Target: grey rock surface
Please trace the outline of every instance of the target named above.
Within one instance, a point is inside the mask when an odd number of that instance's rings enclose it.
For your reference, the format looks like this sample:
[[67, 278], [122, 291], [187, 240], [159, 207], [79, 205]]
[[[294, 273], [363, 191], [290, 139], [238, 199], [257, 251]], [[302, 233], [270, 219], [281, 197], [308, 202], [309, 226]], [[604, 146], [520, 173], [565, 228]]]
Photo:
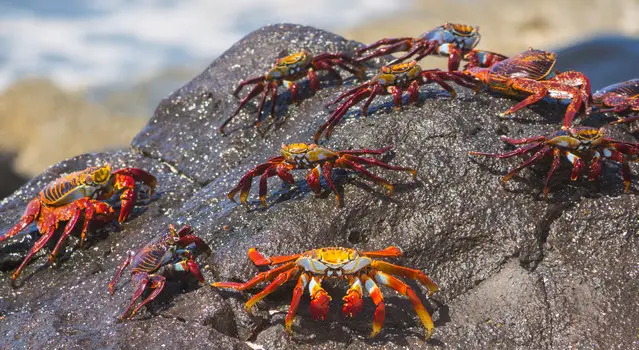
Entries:
[[[293, 349], [502, 348], [554, 349], [559, 348], [638, 348], [639, 248], [636, 183], [630, 194], [624, 194], [618, 166], [606, 163], [601, 181], [591, 184], [585, 179], [570, 183], [567, 165], [556, 173], [548, 200], [540, 193], [549, 163], [541, 162], [502, 187], [499, 178], [517, 161], [467, 157], [470, 150], [502, 152], [507, 149], [497, 136], [523, 137], [552, 132], [558, 128], [565, 107], [547, 102], [517, 113], [511, 120], [501, 120], [496, 116], [513, 104], [511, 100], [458, 88], [458, 97], [452, 100], [436, 86], [421, 87], [422, 103], [393, 110], [388, 97], [374, 100], [368, 118], [353, 109], [324, 145], [333, 149], [377, 148], [395, 146], [386, 161], [419, 170], [415, 183], [405, 174], [372, 169], [398, 185], [392, 198], [380, 187], [346, 172], [335, 172], [335, 179], [345, 201], [340, 209], [329, 192], [315, 198], [303, 180], [305, 171], [294, 171], [298, 186], [284, 186], [275, 178], [269, 182], [269, 209], [260, 209], [254, 185], [248, 210], [228, 200], [225, 195], [247, 170], [277, 154], [281, 143], [310, 142], [315, 129], [329, 116], [323, 105], [344, 88], [322, 74], [324, 88], [315, 94], [305, 93], [302, 103], [289, 105], [290, 96], [284, 91], [277, 107], [278, 120], [267, 119], [264, 136], [254, 128], [255, 109], [247, 106], [229, 126], [227, 136], [220, 135], [216, 128], [238, 103], [230, 94], [239, 80], [262, 74], [278, 56], [304, 48], [313, 52], [350, 51], [359, 44], [313, 28], [291, 25], [275, 25], [256, 31], [233, 46], [197, 78], [161, 102], [149, 124], [133, 141], [131, 151], [79, 156], [54, 166], [0, 203], [0, 230], [5, 231], [20, 217], [27, 202], [47, 183], [62, 173], [109, 161], [116, 167], [139, 166], [159, 176], [158, 194], [137, 206], [134, 215], [119, 228], [112, 224], [96, 228], [85, 250], [77, 250], [72, 239], [58, 268], [45, 268], [47, 248], [25, 270], [26, 283], [16, 290], [9, 286], [10, 275], [37, 234], [28, 234], [6, 241], [0, 248], [0, 300], [0, 346], [7, 347], [88, 348], [176, 347]], [[129, 249], [138, 249], [169, 224], [191, 224], [213, 250], [211, 257], [200, 257], [208, 281], [231, 280], [246, 281], [260, 271], [246, 257], [247, 248], [256, 247], [266, 255], [287, 255], [325, 246], [343, 246], [372, 251], [397, 244], [405, 255], [391, 262], [422, 270], [440, 284], [441, 290], [430, 299], [419, 285], [409, 281], [436, 320], [434, 337], [424, 342], [424, 331], [408, 300], [390, 290], [383, 289], [387, 306], [385, 326], [375, 339], [368, 339], [374, 307], [367, 297], [363, 312], [352, 320], [341, 315], [341, 298], [348, 287], [343, 283], [324, 283], [333, 298], [327, 321], [314, 321], [308, 312], [309, 296], [303, 298], [290, 336], [284, 330], [284, 320], [294, 285], [286, 284], [247, 313], [242, 304], [257, 291], [238, 292], [173, 281], [165, 293], [130, 322], [115, 322], [132, 295], [132, 284], [121, 282], [114, 297], [108, 295], [106, 285]], [[610, 131], [615, 138], [633, 140], [622, 127]]]

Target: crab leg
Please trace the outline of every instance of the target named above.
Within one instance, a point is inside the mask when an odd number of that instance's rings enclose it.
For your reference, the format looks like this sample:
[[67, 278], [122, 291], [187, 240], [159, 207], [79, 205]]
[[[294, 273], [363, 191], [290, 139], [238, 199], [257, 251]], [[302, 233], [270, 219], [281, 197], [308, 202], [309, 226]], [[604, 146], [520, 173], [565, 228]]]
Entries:
[[512, 151], [500, 154], [471, 151], [470, 150], [469, 155], [477, 155], [493, 157], [502, 159], [503, 158], [509, 158], [518, 155], [530, 152], [544, 145], [541, 143], [535, 143], [524, 147], [518, 148]]
[[568, 151], [565, 151], [565, 155], [568, 160], [573, 164], [573, 170], [572, 170], [570, 179], [573, 181], [577, 180], [583, 171], [586, 165], [585, 161], [580, 157]]
[[379, 288], [372, 278], [370, 278], [367, 274], [363, 273], [361, 276], [361, 279], [364, 283], [364, 285], [371, 298], [376, 306], [376, 310], [375, 310], [372, 328], [372, 331], [370, 335], [371, 338], [378, 334], [382, 327], [384, 322], [385, 316], [385, 308], [384, 299], [380, 289]]
[[594, 181], [600, 176], [603, 164], [603, 158], [601, 157], [601, 153], [598, 151], [594, 151], [593, 156], [591, 160], [591, 164], [589, 168], [589, 175], [588, 177], [589, 181]]
[[422, 76], [425, 80], [424, 83], [434, 82], [447, 91], [450, 95], [453, 100], [457, 94], [455, 90], [440, 77], [441, 73], [445, 73], [437, 69], [422, 72]]
[[537, 160], [547, 155], [551, 151], [551, 147], [544, 147], [535, 153], [535, 154], [515, 168], [509, 171], [502, 179], [502, 184], [506, 182], [512, 178], [515, 174], [524, 168], [530, 165]]
[[369, 149], [351, 150], [347, 150], [339, 151], [338, 153], [340, 156], [344, 154], [359, 155], [372, 154], [376, 154], [378, 155], [383, 154], [387, 152], [392, 149], [393, 146], [389, 146], [379, 149]]
[[555, 148], [552, 152], [553, 152], [553, 161], [550, 169], [547, 175], [543, 190], [544, 192], [544, 197], [547, 197], [549, 188], [549, 183], [552, 176], [556, 169], [559, 167], [560, 163], [560, 158], [561, 152], [559, 149]]
[[[387, 90], [393, 97], [393, 102], [394, 108], [395, 110], [399, 110], [401, 108], [402, 104], [402, 98], [403, 92], [399, 87], [395, 86], [389, 86], [388, 85]], [[362, 115], [366, 115], [365, 111], [369, 105], [365, 105], [366, 108], [362, 107]], [[373, 93], [370, 98], [366, 101], [367, 103], [372, 100]]]
[[137, 312], [145, 305], [154, 299], [160, 294], [164, 287], [166, 283], [166, 279], [163, 275], [152, 274], [147, 277], [147, 283], [144, 284], [144, 288], [138, 289], [140, 292], [138, 296], [137, 290], [135, 295], [137, 295], [136, 299], [140, 297], [145, 289], [148, 283], [150, 283], [150, 288], [153, 289], [149, 296], [139, 304], [136, 307], [131, 313], [129, 319], [132, 319]]
[[409, 286], [400, 280], [390, 275], [380, 271], [375, 271], [373, 277], [379, 284], [387, 286], [395, 290], [399, 293], [408, 297], [414, 309], [427, 331], [426, 335], [426, 339], [430, 338], [434, 328], [434, 324], [430, 315], [419, 298]]
[[335, 162], [335, 166], [340, 168], [351, 169], [357, 173], [361, 175], [382, 186], [386, 187], [390, 195], [392, 195], [394, 189], [393, 185], [386, 180], [370, 172], [365, 168], [359, 164], [356, 163], [342, 157], [339, 157]]
[[521, 78], [511, 80], [509, 88], [518, 91], [529, 93], [530, 95], [520, 102], [516, 104], [506, 111], [502, 113], [499, 113], [500, 117], [504, 117], [517, 111], [527, 106], [535, 103], [541, 100], [548, 94], [548, 90], [546, 88], [542, 83], [529, 79]]
[[610, 155], [606, 155], [607, 152], [603, 152], [605, 157], [618, 162], [622, 164], [622, 177], [624, 181], [625, 187], [625, 192], [629, 192], [631, 181], [631, 177], [632, 177], [628, 163], [626, 162], [622, 153], [618, 151], [610, 149], [607, 149]]
[[509, 138], [504, 135], [500, 136], [501, 140], [510, 144], [513, 145], [527, 144], [529, 143], [543, 141], [546, 139], [546, 136], [539, 136], [527, 138], [517, 139]]
[[268, 178], [277, 175], [277, 171], [275, 167], [270, 167], [261, 175], [259, 185], [259, 199], [263, 207], [267, 207], [266, 199], [267, 189], [267, 182]]
[[336, 187], [332, 179], [332, 170], [333, 166], [331, 162], [326, 162], [322, 167], [322, 173], [333, 193], [335, 193], [336, 199], [338, 203], [338, 207], [341, 203], [341, 199]]
[[361, 252], [362, 255], [374, 258], [385, 257], [397, 257], [402, 256], [403, 253], [401, 251], [398, 247], [392, 246], [390, 246], [382, 250], [376, 251]]
[[313, 168], [308, 174], [306, 177], [306, 180], [313, 193], [318, 194], [321, 192], [320, 175], [321, 174], [320, 170], [321, 168], [319, 164]]
[[25, 229], [31, 222], [33, 222], [40, 213], [41, 207], [41, 203], [39, 199], [35, 198], [29, 202], [25, 211], [25, 212], [17, 224], [12, 227], [9, 231], [2, 235], [0, 235], [0, 242], [14, 236], [18, 233]]
[[290, 261], [295, 260], [301, 256], [301, 254], [290, 255], [288, 256], [284, 256], [266, 257], [254, 248], [250, 248], [248, 251], [248, 255], [252, 262], [257, 266], [275, 265], [285, 263]]
[[349, 279], [350, 287], [346, 294], [343, 298], [344, 304], [342, 311], [345, 316], [353, 317], [360, 312], [363, 308], [363, 301], [362, 297], [363, 293], [363, 288], [361, 280], [356, 276]]
[[328, 311], [329, 303], [332, 298], [328, 294], [321, 286], [321, 278], [313, 276], [309, 283], [309, 292], [311, 296], [311, 302], [309, 308], [312, 316], [315, 321], [319, 319], [324, 320], [326, 317]]
[[360, 55], [367, 51], [378, 48], [380, 46], [385, 45], [389, 46], [375, 50], [371, 53], [365, 56], [360, 57], [355, 61], [360, 62], [370, 60], [370, 59], [401, 51], [409, 50], [413, 45], [414, 38], [409, 37], [404, 38], [382, 39], [372, 44], [366, 46], [356, 51], [356, 55]]
[[[255, 85], [248, 95], [241, 99], [240, 102], [234, 112], [226, 119], [224, 121], [219, 128], [219, 132], [223, 133], [226, 126], [239, 112], [242, 107], [250, 100], [265, 90], [265, 83], [263, 82], [264, 78], [260, 77], [258, 81], [261, 81]], [[242, 82], [235, 91], [239, 93], [239, 91], [243, 85], [242, 86]], [[258, 112], [258, 119], [260, 117]]]
[[426, 275], [419, 270], [415, 269], [412, 269], [397, 265], [389, 263], [384, 261], [374, 260], [371, 265], [371, 268], [390, 274], [397, 275], [399, 276], [416, 280], [426, 287], [428, 291], [429, 296], [433, 294], [439, 290], [439, 286]]
[[12, 287], [14, 284], [21, 272], [34, 255], [36, 253], [43, 247], [47, 244], [47, 243], [52, 237], [56, 229], [56, 225], [52, 225], [47, 228], [47, 231], [43, 235], [34, 245], [30, 250], [25, 258], [20, 265], [16, 271], [12, 274], [11, 281]]
[[257, 84], [261, 83], [265, 81], [265, 76], [261, 76], [253, 78], [242, 81], [241, 80], [238, 86], [234, 91], [232, 95], [236, 97], [237, 97], [239, 93], [243, 88], [244, 86], [248, 85]]
[[267, 271], [260, 273], [250, 280], [244, 283], [230, 282], [215, 282], [210, 285], [214, 287], [230, 288], [242, 291], [249, 289], [254, 287], [261, 282], [266, 281], [270, 281], [282, 274], [283, 274], [290, 270], [295, 269], [295, 262], [289, 262], [289, 263]]
[[299, 272], [299, 268], [295, 266], [291, 269], [287, 271], [281, 273], [275, 278], [271, 284], [270, 284], [260, 292], [255, 295], [251, 298], [245, 303], [245, 309], [248, 310], [252, 308], [256, 303], [273, 292], [283, 284], [287, 282], [288, 280]]
[[412, 42], [413, 48], [403, 55], [395, 59], [388, 63], [390, 65], [398, 63], [404, 61], [413, 56], [416, 55], [418, 56], [413, 60], [418, 61], [427, 56], [431, 54], [436, 46], [434, 42], [422, 40], [413, 40]]
[[409, 103], [414, 103], [418, 100], [419, 96], [419, 90], [420, 84], [416, 81], [412, 81], [406, 91], [408, 96]]
[[304, 273], [301, 274], [295, 287], [293, 291], [293, 295], [291, 303], [288, 311], [286, 316], [285, 323], [286, 330], [290, 333], [292, 330], [292, 325], [302, 296], [310, 278], [308, 274]]
[[259, 176], [261, 175], [276, 163], [279, 161], [283, 161], [283, 157], [273, 157], [268, 162], [259, 165], [247, 173], [242, 177], [238, 183], [226, 196], [234, 202], [236, 202], [234, 198], [237, 192], [240, 191], [240, 202], [245, 205], [247, 200], [253, 177]]
[[405, 171], [411, 173], [414, 179], [416, 176], [416, 170], [409, 168], [405, 167], [393, 166], [371, 157], [370, 158], [354, 156], [355, 155], [346, 154], [342, 157], [356, 163], [366, 165], [377, 166], [386, 169], [400, 171]]
[[[68, 210], [72, 210], [73, 213], [58, 241], [54, 249], [49, 256], [48, 265], [52, 265], [57, 254], [63, 243], [71, 232], [75, 226], [82, 213], [80, 202], [87, 201], [86, 197], [78, 200], [73, 206], [72, 209], [65, 209]], [[93, 208], [91, 204], [84, 209], [86, 209], [85, 216], [85, 223], [92, 219], [93, 213]]]
[[108, 289], [110, 294], [112, 295], [114, 294], [115, 286], [122, 273], [126, 267], [130, 264], [135, 254], [135, 252], [133, 251], [129, 251], [125, 260], [118, 269], [118, 270], [112, 280], [108, 285]]
[[323, 130], [326, 129], [326, 139], [330, 138], [332, 131], [350, 108], [362, 100], [368, 95], [367, 99], [362, 106], [361, 111], [362, 115], [366, 117], [368, 108], [374, 98], [378, 95], [383, 93], [384, 89], [379, 85], [375, 85], [372, 89], [368, 88], [359, 92], [353, 96], [338, 108], [331, 116], [327, 122], [319, 128], [314, 137], [316, 144]]

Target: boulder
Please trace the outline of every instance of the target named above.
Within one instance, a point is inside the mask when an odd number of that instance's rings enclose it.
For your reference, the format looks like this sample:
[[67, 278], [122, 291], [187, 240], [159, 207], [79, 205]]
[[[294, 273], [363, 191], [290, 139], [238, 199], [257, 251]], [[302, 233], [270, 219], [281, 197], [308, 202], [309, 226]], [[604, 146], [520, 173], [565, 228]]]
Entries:
[[[0, 228], [3, 232], [16, 222], [28, 202], [45, 184], [65, 172], [108, 161], [116, 167], [133, 166], [147, 169], [158, 177], [158, 193], [139, 204], [131, 218], [119, 227], [112, 224], [96, 228], [85, 250], [78, 250], [72, 240], [57, 268], [45, 268], [47, 248], [24, 270], [24, 286], [13, 290], [9, 285], [10, 274], [27, 250], [35, 230], [7, 241], [0, 248], [0, 303], [0, 344], [9, 347], [88, 347], [132, 348], [146, 346], [221, 348], [305, 349], [422, 348], [515, 348], [546, 349], [567, 347], [628, 348], [638, 346], [636, 325], [639, 318], [639, 245], [636, 184], [630, 193], [624, 195], [619, 166], [607, 163], [600, 182], [568, 181], [570, 167], [565, 166], [554, 176], [548, 200], [541, 191], [549, 163], [543, 161], [501, 186], [501, 175], [517, 164], [517, 159], [503, 160], [467, 157], [470, 150], [500, 152], [508, 149], [497, 136], [521, 137], [549, 133], [559, 128], [565, 106], [545, 102], [517, 113], [507, 121], [496, 116], [514, 104], [513, 100], [456, 87], [459, 96], [452, 100], [436, 86], [421, 87], [421, 103], [394, 110], [388, 96], [375, 99], [367, 118], [354, 108], [323, 145], [336, 150], [394, 146], [384, 161], [418, 170], [415, 182], [407, 174], [377, 169], [371, 170], [397, 184], [395, 194], [389, 197], [384, 189], [346, 171], [336, 171], [334, 178], [345, 203], [340, 209], [329, 191], [315, 197], [303, 180], [307, 172], [295, 170], [296, 186], [283, 186], [278, 178], [270, 179], [269, 208], [261, 209], [254, 186], [247, 209], [228, 200], [226, 194], [246, 171], [279, 153], [280, 143], [311, 142], [314, 131], [329, 117], [324, 103], [356, 82], [347, 79], [342, 87], [322, 72], [323, 89], [312, 94], [306, 81], [301, 86], [305, 96], [299, 104], [290, 104], [290, 95], [282, 90], [275, 121], [267, 118], [261, 135], [254, 126], [256, 109], [249, 104], [221, 135], [217, 128], [239, 102], [230, 95], [239, 80], [263, 74], [276, 58], [303, 48], [312, 52], [341, 51], [350, 53], [360, 44], [314, 28], [284, 24], [265, 27], [245, 37], [212, 63], [202, 74], [161, 102], [147, 126], [135, 137], [130, 150], [79, 156], [55, 165], [0, 203]], [[341, 246], [373, 251], [392, 245], [400, 246], [405, 256], [388, 261], [423, 271], [440, 285], [441, 290], [430, 299], [419, 284], [409, 281], [434, 317], [436, 329], [432, 338], [424, 341], [424, 330], [407, 298], [385, 288], [386, 322], [380, 334], [369, 340], [374, 305], [366, 297], [364, 310], [352, 320], [341, 315], [341, 298], [348, 287], [341, 281], [323, 283], [333, 298], [327, 320], [315, 322], [308, 311], [309, 297], [303, 297], [290, 336], [284, 330], [284, 317], [290, 303], [294, 282], [284, 285], [247, 313], [242, 304], [257, 291], [239, 292], [172, 282], [170, 288], [131, 321], [115, 322], [132, 295], [131, 283], [121, 282], [112, 298], [107, 292], [106, 285], [129, 250], [138, 249], [170, 224], [191, 224], [214, 252], [200, 258], [207, 281], [246, 281], [259, 272], [245, 254], [251, 246], [268, 255], [287, 255], [322, 247]], [[611, 130], [613, 137], [632, 140], [622, 127]]]

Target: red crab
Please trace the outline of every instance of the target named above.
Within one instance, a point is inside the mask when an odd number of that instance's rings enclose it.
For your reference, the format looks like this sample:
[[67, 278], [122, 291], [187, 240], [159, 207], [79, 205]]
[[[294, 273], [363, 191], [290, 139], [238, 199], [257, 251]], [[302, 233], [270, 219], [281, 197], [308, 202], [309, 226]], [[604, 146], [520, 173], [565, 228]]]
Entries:
[[469, 152], [470, 155], [478, 155], [502, 158], [508, 158], [522, 154], [533, 153], [533, 155], [503, 177], [502, 184], [510, 179], [520, 170], [547, 156], [553, 156], [553, 161], [544, 185], [544, 195], [547, 196], [550, 178], [554, 172], [560, 165], [560, 160], [563, 155], [573, 165], [571, 180], [577, 180], [590, 162], [588, 179], [592, 181], [597, 179], [602, 171], [603, 159], [609, 159], [622, 164], [622, 174], [625, 185], [625, 192], [629, 190], [631, 182], [631, 173], [627, 161], [635, 161], [639, 152], [639, 144], [632, 143], [605, 138], [605, 128], [579, 127], [573, 127], [566, 130], [561, 130], [549, 135], [518, 139], [513, 139], [502, 136], [502, 140], [513, 145], [525, 145], [513, 151], [501, 154], [477, 152]]
[[473, 49], [480, 41], [479, 27], [460, 24], [447, 23], [422, 34], [418, 38], [405, 37], [401, 38], [383, 39], [357, 50], [356, 54], [361, 55], [368, 51], [376, 49], [369, 54], [358, 59], [358, 61], [365, 61], [377, 57], [402, 51], [407, 51], [404, 55], [388, 63], [391, 64], [398, 63], [414, 57], [414, 60], [418, 61], [427, 56], [432, 54], [449, 57], [448, 66], [449, 72], [458, 70], [461, 60], [467, 60], [471, 66], [489, 67], [496, 62], [506, 59], [506, 56], [492, 52]]
[[326, 279], [342, 279], [348, 281], [350, 287], [344, 299], [343, 315], [352, 317], [363, 309], [363, 289], [368, 292], [376, 306], [373, 323], [373, 329], [370, 336], [374, 337], [381, 330], [385, 317], [385, 309], [383, 295], [377, 284], [386, 286], [408, 297], [416, 312], [427, 331], [426, 338], [430, 337], [434, 329], [434, 325], [430, 315], [411, 287], [392, 275], [396, 275], [416, 280], [427, 288], [429, 296], [438, 291], [438, 285], [420, 271], [393, 264], [372, 258], [398, 257], [403, 254], [399, 248], [391, 246], [383, 250], [364, 252], [348, 248], [334, 247], [315, 249], [304, 253], [287, 256], [265, 257], [254, 248], [250, 248], [248, 252], [249, 257], [256, 266], [281, 265], [270, 270], [260, 273], [247, 283], [227, 282], [217, 282], [212, 284], [213, 287], [230, 288], [243, 291], [254, 287], [261, 282], [269, 282], [269, 285], [245, 303], [245, 307], [248, 311], [259, 301], [270, 294], [289, 280], [297, 278], [297, 284], [293, 293], [293, 299], [286, 317], [286, 330], [290, 332], [296, 312], [305, 289], [308, 285], [311, 298], [310, 313], [314, 319], [325, 319], [331, 298], [320, 284]]
[[104, 221], [110, 220], [114, 211], [109, 204], [103, 201], [112, 197], [116, 192], [120, 192], [121, 208], [118, 221], [123, 222], [131, 212], [136, 201], [135, 182], [142, 181], [152, 192], [156, 185], [156, 178], [142, 169], [132, 168], [126, 168], [112, 171], [110, 165], [106, 164], [102, 166], [92, 167], [63, 176], [46, 186], [39, 195], [28, 203], [26, 210], [20, 221], [5, 234], [0, 236], [0, 242], [18, 234], [32, 222], [36, 221], [37, 228], [42, 236], [31, 249], [21, 264], [11, 277], [13, 284], [23, 269], [32, 257], [36, 253], [53, 237], [60, 221], [68, 221], [66, 226], [49, 258], [48, 263], [52, 264], [58, 251], [67, 237], [76, 225], [84, 212], [84, 221], [80, 241], [80, 248], [85, 241], [89, 223], [94, 219]]
[[223, 133], [226, 126], [238, 113], [247, 102], [261, 93], [261, 98], [258, 106], [257, 117], [257, 127], [261, 125], [261, 116], [265, 99], [270, 93], [271, 101], [270, 116], [274, 115], [277, 97], [277, 89], [282, 84], [290, 90], [292, 101], [295, 102], [299, 100], [298, 93], [299, 88], [295, 81], [308, 77], [311, 90], [316, 91], [320, 89], [320, 81], [315, 72], [325, 70], [342, 79], [333, 67], [337, 66], [355, 75], [359, 80], [364, 78], [364, 70], [363, 66], [344, 54], [340, 53], [324, 53], [314, 57], [307, 51], [301, 51], [276, 60], [275, 64], [265, 75], [241, 81], [233, 94], [236, 98], [243, 86], [256, 84], [249, 93], [240, 102], [234, 113], [223, 122], [219, 129]]
[[429, 83], [436, 83], [449, 92], [453, 99], [456, 95], [455, 90], [444, 81], [452, 81], [456, 83], [477, 90], [478, 84], [473, 80], [458, 72], [446, 72], [436, 69], [424, 70], [414, 61], [407, 63], [401, 63], [390, 66], [383, 66], [377, 75], [370, 80], [341, 94], [327, 105], [329, 106], [346, 99], [332, 114], [329, 118], [316, 132], [314, 136], [314, 142], [318, 143], [321, 136], [326, 130], [326, 138], [330, 137], [333, 129], [352, 106], [365, 99], [366, 100], [361, 109], [362, 115], [366, 115], [368, 106], [377, 95], [393, 95], [394, 107], [399, 108], [402, 104], [402, 95], [405, 90], [408, 94], [409, 102], [416, 102], [419, 96], [419, 87]]
[[636, 115], [621, 118], [614, 123], [620, 123], [633, 121], [639, 119], [639, 79], [633, 79], [627, 81], [611, 85], [599, 90], [592, 95], [593, 100], [593, 104], [600, 108], [596, 112], [606, 113], [610, 112], [625, 116], [631, 114]]
[[473, 67], [464, 70], [464, 73], [474, 77], [487, 85], [489, 89], [503, 94], [526, 98], [500, 115], [502, 117], [515, 112], [527, 106], [535, 103], [548, 96], [557, 99], [573, 99], [568, 106], [564, 120], [564, 128], [570, 128], [575, 116], [583, 105], [586, 114], [590, 114], [590, 97], [591, 89], [589, 80], [583, 73], [572, 71], [556, 74], [552, 70], [556, 62], [556, 54], [540, 50], [529, 50], [505, 60], [496, 63], [489, 68]]
[[[113, 279], [108, 285], [109, 292], [113, 296], [116, 283], [125, 268], [131, 263], [131, 279], [135, 286], [133, 297], [124, 313], [120, 316], [120, 320], [132, 319], [137, 312], [161, 293], [166, 283], [166, 279], [164, 275], [173, 272], [187, 272], [197, 278], [200, 283], [205, 282], [194, 256], [197, 251], [210, 253], [210, 247], [198, 237], [193, 234], [192, 226], [184, 226], [177, 232], [173, 225], [169, 225], [169, 230], [155, 237], [136, 253], [131, 251], [116, 273]], [[129, 313], [136, 302], [147, 288], [151, 288], [152, 292]]]
[[376, 166], [391, 170], [405, 171], [411, 173], [415, 179], [416, 173], [414, 169], [389, 165], [377, 159], [358, 156], [368, 154], [382, 154], [389, 151], [391, 147], [375, 150], [365, 149], [361, 150], [333, 151], [315, 144], [296, 143], [287, 145], [282, 144], [281, 155], [270, 159], [265, 163], [259, 165], [245, 174], [227, 196], [233, 201], [236, 194], [240, 191], [240, 202], [246, 205], [253, 178], [260, 175], [259, 198], [263, 206], [266, 206], [267, 182], [268, 178], [276, 175], [284, 181], [290, 184], [296, 183], [290, 171], [297, 169], [310, 169], [306, 179], [311, 190], [315, 193], [321, 192], [320, 176], [323, 175], [330, 188], [335, 194], [339, 206], [341, 202], [340, 197], [332, 180], [332, 168], [352, 169], [359, 175], [369, 179], [387, 188], [392, 195], [393, 185], [386, 180], [368, 171], [364, 166]]

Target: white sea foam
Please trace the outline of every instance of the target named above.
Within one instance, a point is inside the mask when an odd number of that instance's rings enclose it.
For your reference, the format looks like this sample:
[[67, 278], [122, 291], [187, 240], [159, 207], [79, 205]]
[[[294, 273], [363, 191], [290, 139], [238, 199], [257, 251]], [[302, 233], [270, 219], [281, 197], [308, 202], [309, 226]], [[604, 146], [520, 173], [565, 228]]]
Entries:
[[371, 18], [392, 13], [409, 6], [410, 1], [364, 0], [319, 0], [313, 1], [291, 0], [236, 0], [232, 1], [208, 0], [95, 0], [90, 3], [78, 0], [52, 0], [47, 2], [27, 1], [17, 5], [0, 5], [0, 91], [15, 80], [27, 77], [48, 77], [63, 86], [74, 89], [109, 84], [151, 74], [163, 68], [211, 60], [244, 35], [266, 24], [284, 22], [304, 24], [329, 29], [349, 27]]

